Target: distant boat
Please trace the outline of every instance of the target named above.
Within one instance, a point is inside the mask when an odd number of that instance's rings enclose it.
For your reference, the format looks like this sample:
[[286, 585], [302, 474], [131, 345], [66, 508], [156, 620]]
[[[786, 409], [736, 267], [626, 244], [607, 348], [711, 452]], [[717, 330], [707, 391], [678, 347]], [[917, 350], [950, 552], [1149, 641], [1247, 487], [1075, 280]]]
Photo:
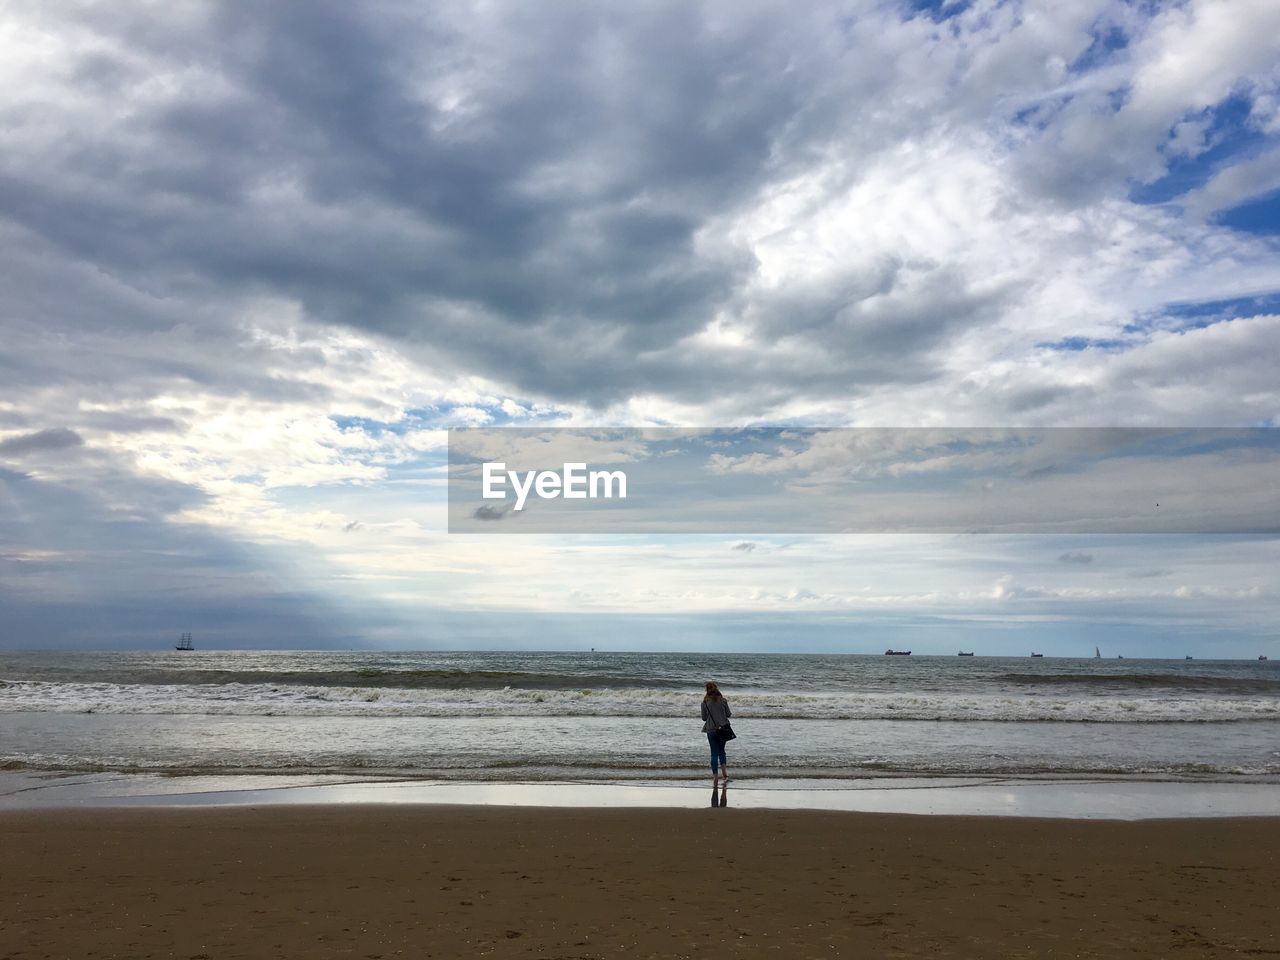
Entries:
[[1194, 660], [1193, 656], [1189, 655], [1184, 656], [1184, 660]]
[[1117, 655], [1117, 659], [1124, 659], [1124, 656], [1122, 655]]
[[1044, 655], [1041, 653], [1032, 652], [1030, 655], [1033, 658], [1042, 658]]
[[1260, 655], [1258, 658], [1259, 661], [1267, 661], [1268, 659], [1269, 658], [1265, 655]]
[[1099, 647], [1095, 646], [1095, 658], [1101, 658], [1100, 650]]
[[960, 651], [957, 655], [962, 657], [967, 656], [974, 656], [974, 652], [968, 652]]
[[885, 651], [885, 655], [890, 656], [907, 656], [911, 655], [911, 651], [896, 651], [892, 649], [888, 649]]
[[194, 651], [192, 636], [190, 632], [185, 632], [180, 635], [179, 642], [175, 645], [175, 650], [182, 651]]

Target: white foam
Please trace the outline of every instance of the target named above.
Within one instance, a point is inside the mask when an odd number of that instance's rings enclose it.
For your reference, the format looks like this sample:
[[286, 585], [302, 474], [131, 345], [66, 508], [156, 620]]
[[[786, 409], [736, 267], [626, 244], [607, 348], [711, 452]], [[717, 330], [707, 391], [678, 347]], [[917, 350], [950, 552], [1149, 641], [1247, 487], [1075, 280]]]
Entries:
[[[467, 690], [308, 686], [277, 686], [261, 684], [146, 685], [12, 681], [0, 689], [0, 712], [258, 716], [461, 717], [697, 717], [699, 701], [686, 692], [660, 689], [601, 689], [553, 690], [535, 689]], [[850, 720], [1136, 722], [1215, 722], [1280, 720], [1280, 697], [1146, 696], [1097, 693], [1083, 696], [906, 692], [831, 694], [776, 693], [748, 694], [732, 698], [735, 715], [751, 719]]]

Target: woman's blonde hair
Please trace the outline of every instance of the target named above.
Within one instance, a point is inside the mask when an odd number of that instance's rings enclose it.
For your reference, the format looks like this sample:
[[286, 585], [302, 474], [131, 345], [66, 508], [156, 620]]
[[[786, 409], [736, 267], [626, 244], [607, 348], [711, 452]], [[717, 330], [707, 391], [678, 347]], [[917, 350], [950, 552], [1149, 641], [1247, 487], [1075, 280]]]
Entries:
[[722, 695], [716, 683], [712, 681], [707, 681], [705, 686], [706, 692], [704, 699], [713, 700], [717, 700], [722, 699]]

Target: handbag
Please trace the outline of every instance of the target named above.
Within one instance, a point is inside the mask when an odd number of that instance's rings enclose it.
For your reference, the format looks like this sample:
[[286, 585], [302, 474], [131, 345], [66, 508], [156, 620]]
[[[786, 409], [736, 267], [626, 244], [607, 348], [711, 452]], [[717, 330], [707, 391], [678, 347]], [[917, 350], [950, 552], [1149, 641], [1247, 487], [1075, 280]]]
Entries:
[[735, 739], [737, 735], [733, 730], [730, 723], [727, 723], [722, 726], [717, 728], [717, 732], [722, 744]]

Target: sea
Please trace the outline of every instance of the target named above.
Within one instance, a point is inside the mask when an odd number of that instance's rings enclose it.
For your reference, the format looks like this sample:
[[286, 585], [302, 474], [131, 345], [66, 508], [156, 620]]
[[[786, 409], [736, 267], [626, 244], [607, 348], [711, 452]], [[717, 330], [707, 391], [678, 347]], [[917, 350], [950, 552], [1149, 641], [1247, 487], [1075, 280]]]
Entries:
[[738, 737], [728, 747], [736, 778], [813, 781], [926, 776], [1105, 777], [1136, 779], [1280, 782], [1280, 664], [1251, 661], [767, 654], [577, 652], [165, 651], [132, 652], [0, 652], [0, 770], [197, 774], [306, 773], [435, 780], [620, 782], [689, 780], [708, 777], [708, 745], [699, 720], [703, 682], [714, 678], [730, 701]]

